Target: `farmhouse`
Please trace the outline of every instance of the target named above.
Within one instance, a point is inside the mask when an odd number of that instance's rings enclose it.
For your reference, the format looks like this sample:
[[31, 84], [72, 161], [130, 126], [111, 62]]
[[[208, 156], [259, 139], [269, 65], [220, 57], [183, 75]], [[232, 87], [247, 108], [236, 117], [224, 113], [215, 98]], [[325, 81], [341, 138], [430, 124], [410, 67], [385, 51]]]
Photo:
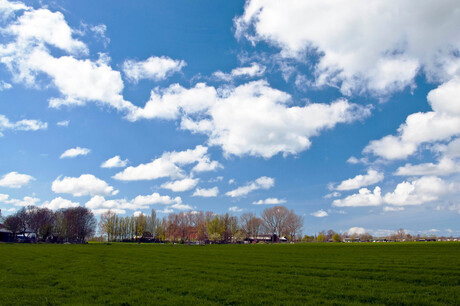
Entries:
[[0, 223], [0, 242], [12, 242], [13, 240], [13, 236], [12, 232], [8, 230]]
[[261, 234], [256, 236], [251, 236], [244, 240], [250, 243], [261, 242], [286, 242], [288, 241], [286, 237], [284, 236], [278, 237], [276, 234], [272, 236], [272, 235]]

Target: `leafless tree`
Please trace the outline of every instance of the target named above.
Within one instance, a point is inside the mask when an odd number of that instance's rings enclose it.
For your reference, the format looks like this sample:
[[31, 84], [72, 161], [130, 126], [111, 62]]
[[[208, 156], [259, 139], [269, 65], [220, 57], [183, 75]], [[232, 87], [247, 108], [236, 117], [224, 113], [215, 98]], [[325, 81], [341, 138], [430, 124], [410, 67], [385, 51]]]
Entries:
[[265, 228], [266, 226], [268, 232], [272, 235], [272, 238], [276, 233], [279, 237], [283, 234], [286, 227], [286, 222], [288, 218], [290, 212], [286, 207], [282, 206], [275, 206], [270, 208], [265, 209], [262, 214], [262, 218], [264, 222]]

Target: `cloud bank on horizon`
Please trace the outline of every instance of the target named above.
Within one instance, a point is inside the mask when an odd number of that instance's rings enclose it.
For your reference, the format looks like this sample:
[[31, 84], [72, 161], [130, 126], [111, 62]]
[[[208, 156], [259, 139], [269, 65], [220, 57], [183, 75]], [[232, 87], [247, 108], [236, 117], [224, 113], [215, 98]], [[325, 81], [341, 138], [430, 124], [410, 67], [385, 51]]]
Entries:
[[370, 231], [404, 227], [414, 231], [437, 228], [442, 232], [453, 227], [458, 232], [460, 157], [460, 4], [453, 0], [440, 2], [426, 1], [356, 1], [351, 4], [335, 0], [286, 1], [256, 0], [226, 4], [221, 17], [226, 23], [215, 22], [213, 8], [190, 4], [195, 10], [176, 11], [177, 16], [162, 16], [170, 4], [144, 1], [143, 6], [153, 15], [139, 23], [140, 11], [130, 7], [125, 26], [130, 22], [131, 34], [121, 31], [110, 11], [120, 9], [116, 3], [104, 16], [92, 16], [84, 11], [97, 10], [97, 4], [40, 3], [0, 0], [0, 135], [2, 160], [0, 164], [0, 209], [12, 213], [16, 207], [33, 204], [55, 209], [84, 205], [99, 214], [109, 209], [121, 214], [157, 209], [163, 213], [190, 209], [238, 213], [245, 211], [259, 212], [269, 205], [286, 205], [305, 215], [307, 232], [326, 226], [337, 230], [362, 227]]

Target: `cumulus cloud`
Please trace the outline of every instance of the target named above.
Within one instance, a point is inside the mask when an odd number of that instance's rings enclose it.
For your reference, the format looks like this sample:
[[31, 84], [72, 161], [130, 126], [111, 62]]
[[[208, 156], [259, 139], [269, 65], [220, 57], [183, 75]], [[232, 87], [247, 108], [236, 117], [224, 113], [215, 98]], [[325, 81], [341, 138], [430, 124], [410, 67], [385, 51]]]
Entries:
[[365, 228], [359, 227], [353, 227], [348, 230], [348, 232], [349, 234], [362, 235], [366, 233], [366, 232]]
[[253, 191], [260, 189], [269, 189], [275, 185], [275, 179], [270, 177], [262, 176], [254, 181], [250, 182], [243, 186], [237, 188], [233, 190], [226, 193], [227, 196], [233, 197], [237, 197], [244, 196], [248, 194]]
[[163, 56], [159, 57], [152, 56], [144, 61], [126, 60], [123, 64], [123, 71], [128, 79], [133, 82], [137, 82], [142, 79], [149, 79], [157, 81], [165, 79], [169, 76], [176, 72], [179, 72], [187, 64], [181, 60], [174, 60], [168, 57]]
[[135, 167], [131, 166], [116, 174], [114, 178], [118, 180], [132, 181], [137, 180], [151, 180], [166, 177], [177, 179], [181, 179], [186, 177], [186, 173], [181, 167], [189, 165], [196, 164], [195, 168], [191, 170], [196, 172], [211, 171], [222, 166], [218, 163], [210, 160], [207, 147], [199, 145], [194, 149], [190, 149], [183, 151], [176, 152], [176, 151], [163, 153], [161, 157], [156, 159], [149, 163], [139, 165]]
[[321, 209], [322, 210], [319, 210], [310, 214], [311, 215], [315, 217], [320, 218], [327, 217], [328, 215], [329, 214], [325, 211]]
[[24, 199], [11, 199], [4, 201], [5, 203], [14, 205], [20, 207], [24, 207], [36, 205], [39, 201], [40, 203], [40, 199], [35, 197], [26, 196], [22, 198]]
[[383, 207], [383, 211], [386, 212], [396, 212], [405, 210], [405, 208], [403, 207], [388, 206], [384, 206], [386, 207]]
[[366, 175], [358, 175], [352, 178], [342, 181], [335, 189], [340, 191], [358, 189], [362, 187], [375, 184], [383, 180], [384, 176], [383, 172], [381, 172], [371, 169], [369, 169]]
[[56, 123], [58, 127], [59, 126], [64, 127], [68, 127], [70, 123], [70, 120], [66, 120], [64, 121], [60, 121]]
[[119, 155], [117, 155], [103, 162], [101, 165], [102, 168], [111, 168], [124, 167], [127, 165], [128, 161], [128, 159], [124, 160], [121, 159]]
[[[359, 193], [350, 195], [343, 199], [337, 199], [333, 201], [333, 206], [342, 207], [354, 207], [377, 206], [384, 204], [398, 206], [417, 205], [438, 200], [443, 196], [454, 193], [460, 189], [458, 184], [456, 183], [446, 181], [434, 176], [424, 176], [411, 181], [404, 181], [398, 184], [393, 191], [387, 193], [382, 198], [380, 186], [375, 187], [373, 192], [366, 188], [359, 189]], [[384, 208], [384, 211], [390, 211], [390, 208]]]
[[3, 175], [0, 179], [0, 187], [16, 188], [20, 188], [33, 180], [35, 180], [35, 178], [29, 175], [25, 174], [21, 174], [15, 171]]
[[222, 71], [218, 71], [214, 73], [213, 74], [214, 77], [227, 81], [231, 81], [235, 78], [242, 77], [259, 77], [263, 75], [265, 73], [266, 67], [257, 63], [253, 63], [249, 66], [245, 67], [239, 67], [234, 69], [229, 73], [223, 73]]
[[[457, 60], [460, 47], [460, 34], [456, 30], [460, 25], [457, 12], [459, 7], [458, 1], [452, 0], [443, 3], [426, 1], [414, 8], [412, 3], [398, 0], [384, 1], [371, 1], [361, 0], [348, 3], [332, 0], [295, 1], [291, 0], [280, 3], [276, 0], [260, 1], [246, 1], [243, 15], [235, 19], [236, 35], [239, 39], [244, 37], [253, 43], [263, 41], [280, 49], [282, 57], [302, 60], [314, 58], [315, 85], [339, 86], [343, 94], [359, 93], [366, 91], [379, 95], [385, 95], [414, 86], [414, 79], [421, 69], [432, 79], [444, 79], [452, 69], [452, 63]], [[305, 53], [319, 55], [306, 58]]]
[[152, 193], [154, 194], [144, 196], [140, 195], [131, 200], [122, 199], [118, 199], [106, 200], [105, 197], [98, 195], [92, 197], [85, 205], [86, 207], [90, 209], [96, 214], [100, 214], [110, 210], [114, 212], [122, 214], [126, 213], [126, 210], [131, 210], [135, 211], [144, 209], [148, 209], [150, 205], [162, 204], [165, 205], [170, 205], [175, 208], [178, 209], [185, 207], [190, 207], [186, 205], [182, 206], [182, 201], [180, 197], [172, 198], [168, 196], [163, 196], [157, 193]]
[[186, 191], [192, 189], [198, 184], [199, 180], [198, 178], [184, 178], [184, 179], [168, 182], [165, 183], [160, 186], [165, 189], [169, 189], [175, 192], [181, 192]]
[[378, 206], [382, 204], [381, 190], [379, 186], [375, 187], [373, 192], [366, 188], [361, 188], [357, 194], [353, 194], [343, 199], [337, 199], [333, 201], [333, 206], [340, 207], [351, 207], [374, 206]]
[[207, 188], [209, 189], [203, 188], [197, 188], [193, 194], [192, 196], [197, 197], [215, 197], [218, 195], [219, 191], [218, 187], [215, 187], [211, 188]]
[[48, 201], [43, 203], [42, 206], [43, 207], [53, 210], [55, 210], [67, 208], [78, 207], [79, 205], [79, 203], [70, 201], [71, 200], [63, 199], [62, 197], [58, 197], [48, 202]]
[[3, 136], [3, 132], [7, 130], [20, 131], [34, 131], [47, 129], [47, 124], [48, 123], [37, 120], [24, 119], [16, 122], [12, 122], [5, 116], [0, 114], [0, 137]]
[[258, 205], [270, 205], [283, 204], [287, 202], [285, 199], [271, 198], [265, 198], [267, 199], [256, 201], [255, 201], [251, 204]]
[[52, 191], [56, 193], [66, 193], [71, 194], [76, 197], [84, 196], [89, 195], [93, 196], [98, 195], [115, 195], [119, 192], [104, 181], [90, 174], [83, 174], [79, 177], [58, 177], [52, 184]]
[[234, 207], [230, 207], [228, 210], [231, 212], [241, 212], [245, 210], [236, 206], [232, 206]]
[[[122, 98], [123, 83], [120, 72], [114, 70], [108, 65], [109, 57], [103, 54], [97, 61], [86, 59], [77, 59], [76, 56], [86, 56], [89, 52], [86, 45], [72, 36], [76, 32], [69, 27], [62, 13], [43, 9], [30, 9], [7, 26], [2, 32], [11, 39], [7, 43], [0, 45], [0, 60], [12, 74], [14, 82], [23, 83], [28, 86], [39, 87], [36, 81], [37, 75], [46, 74], [62, 96], [48, 100], [50, 107], [58, 108], [64, 105], [83, 105], [89, 102], [96, 102], [103, 105], [107, 105], [119, 110], [127, 111], [135, 107], [129, 102]], [[54, 47], [63, 51], [66, 55], [55, 57], [51, 54], [49, 47]]]
[[288, 154], [296, 154], [309, 148], [311, 144], [310, 138], [317, 135], [323, 130], [333, 128], [339, 123], [349, 123], [370, 115], [370, 109], [341, 99], [329, 104], [314, 103], [303, 106], [287, 106], [291, 99], [287, 93], [271, 88], [266, 81], [255, 81], [232, 88], [218, 89], [200, 82], [194, 88], [187, 89], [179, 85], [175, 84], [166, 89], [152, 91], [150, 99], [144, 108], [138, 108], [127, 117], [132, 120], [159, 118], [174, 120], [181, 118], [181, 128], [196, 133], [208, 135], [208, 144], [222, 147], [226, 155], [250, 155], [268, 158], [279, 153]]
[[397, 185], [394, 191], [386, 194], [384, 198], [384, 201], [389, 204], [398, 206], [413, 205], [419, 205], [424, 203], [438, 200], [441, 196], [459, 189], [454, 183], [449, 183], [437, 177], [431, 176], [427, 176], [411, 181], [405, 181]]
[[79, 156], [84, 156], [90, 153], [91, 150], [87, 148], [75, 147], [77, 148], [72, 148], [67, 150], [63, 153], [61, 154], [60, 159], [67, 158], [73, 158]]
[[412, 114], [407, 117], [406, 122], [399, 127], [397, 135], [388, 135], [378, 140], [373, 140], [367, 145], [363, 151], [365, 153], [370, 153], [389, 160], [404, 159], [415, 153], [420, 145], [424, 143], [431, 143], [450, 139], [455, 136], [460, 135], [460, 101], [458, 97], [460, 94], [460, 78], [457, 77], [445, 83], [430, 91], [427, 97], [429, 103], [434, 111], [422, 112]]

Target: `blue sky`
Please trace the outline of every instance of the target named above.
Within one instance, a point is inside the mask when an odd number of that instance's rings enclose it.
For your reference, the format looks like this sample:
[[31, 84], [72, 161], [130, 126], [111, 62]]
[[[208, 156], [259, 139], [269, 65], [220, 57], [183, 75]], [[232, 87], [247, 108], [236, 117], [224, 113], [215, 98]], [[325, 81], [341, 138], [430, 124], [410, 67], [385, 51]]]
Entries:
[[413, 234], [460, 235], [460, 139], [460, 31], [460, 5], [455, 1], [418, 3], [415, 8], [412, 1], [357, 1], [350, 5], [337, 1], [142, 1], [130, 2], [80, 1], [37, 1], [11, 2], [0, 0], [0, 206], [3, 216], [31, 203], [55, 209], [79, 205], [91, 208], [97, 215], [109, 208], [121, 214], [148, 213], [153, 207], [160, 215], [187, 210], [199, 210], [238, 215], [245, 212], [259, 212], [273, 205], [284, 205], [304, 216], [304, 233], [309, 234], [331, 228], [340, 231], [366, 231], [380, 236], [403, 227]]

